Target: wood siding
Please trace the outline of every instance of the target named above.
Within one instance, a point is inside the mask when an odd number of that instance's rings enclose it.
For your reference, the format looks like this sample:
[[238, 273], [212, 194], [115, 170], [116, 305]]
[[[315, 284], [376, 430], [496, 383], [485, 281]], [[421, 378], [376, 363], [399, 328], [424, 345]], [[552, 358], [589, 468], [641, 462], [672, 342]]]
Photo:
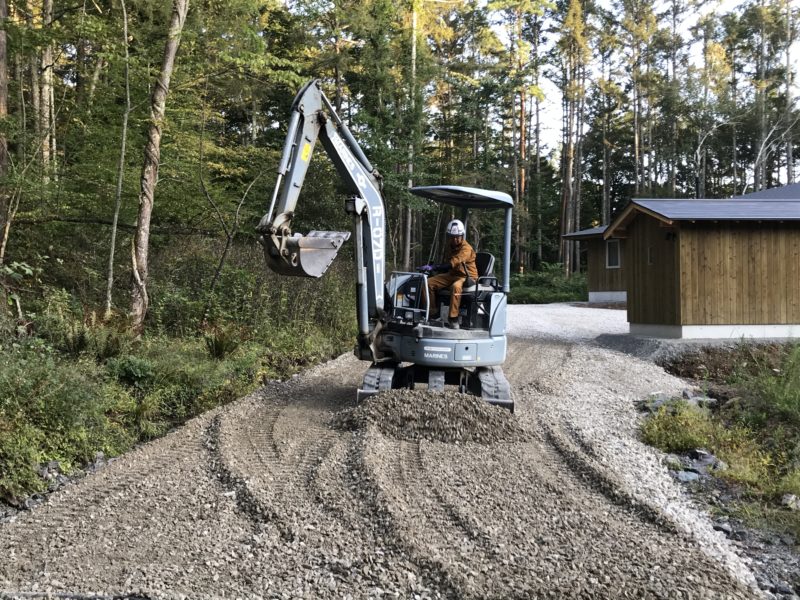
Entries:
[[627, 288], [627, 313], [629, 323], [676, 325], [680, 324], [679, 277], [678, 264], [678, 242], [675, 230], [663, 227], [653, 218], [640, 214], [628, 225], [623, 262], [626, 266]]
[[601, 239], [586, 240], [587, 250], [587, 279], [589, 291], [626, 291], [625, 269], [626, 265], [625, 249], [625, 240], [620, 240], [620, 254], [621, 264], [620, 268], [612, 269], [606, 269], [606, 241]]
[[737, 223], [681, 223], [680, 237], [681, 325], [763, 324], [800, 324], [800, 223], [741, 222]]

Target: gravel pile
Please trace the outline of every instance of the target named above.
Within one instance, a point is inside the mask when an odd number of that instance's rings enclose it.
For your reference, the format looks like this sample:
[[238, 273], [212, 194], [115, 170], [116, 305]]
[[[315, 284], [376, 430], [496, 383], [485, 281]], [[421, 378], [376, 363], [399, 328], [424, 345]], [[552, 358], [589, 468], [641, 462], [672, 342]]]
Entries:
[[435, 393], [424, 390], [399, 389], [382, 392], [368, 398], [360, 405], [336, 415], [334, 425], [346, 430], [361, 430], [372, 424], [382, 433], [395, 439], [411, 441], [425, 440], [452, 443], [476, 442], [489, 445], [501, 442], [526, 441], [527, 435], [515, 418], [508, 410], [490, 404], [475, 396], [448, 391]]

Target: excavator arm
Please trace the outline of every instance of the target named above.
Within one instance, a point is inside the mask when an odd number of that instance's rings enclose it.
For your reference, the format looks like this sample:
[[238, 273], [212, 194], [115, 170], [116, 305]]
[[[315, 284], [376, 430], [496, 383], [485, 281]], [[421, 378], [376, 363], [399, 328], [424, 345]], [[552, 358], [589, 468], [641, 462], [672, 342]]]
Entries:
[[302, 88], [293, 102], [287, 135], [278, 169], [278, 176], [268, 211], [257, 227], [268, 267], [278, 273], [291, 276], [320, 277], [326, 272], [342, 245], [351, 236], [350, 232], [316, 231], [304, 235], [292, 232], [292, 222], [300, 193], [318, 138], [350, 193], [344, 209], [353, 216], [357, 279], [357, 310], [359, 329], [359, 343], [357, 351], [361, 358], [377, 359], [373, 343], [383, 313], [384, 301], [385, 239], [386, 226], [381, 176], [368, 160], [348, 128], [341, 120], [323, 92], [319, 81], [313, 80]]

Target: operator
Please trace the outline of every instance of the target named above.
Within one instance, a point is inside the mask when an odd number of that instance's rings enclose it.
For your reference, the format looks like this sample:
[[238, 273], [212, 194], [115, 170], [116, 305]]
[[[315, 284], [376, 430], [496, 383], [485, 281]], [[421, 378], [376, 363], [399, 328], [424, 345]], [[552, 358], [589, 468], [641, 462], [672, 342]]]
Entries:
[[461, 300], [462, 290], [468, 278], [475, 282], [478, 277], [476, 262], [476, 253], [472, 246], [465, 240], [465, 226], [460, 220], [455, 219], [448, 223], [446, 229], [448, 243], [445, 252], [445, 262], [437, 265], [426, 265], [422, 270], [433, 271], [447, 271], [428, 278], [428, 297], [432, 300], [431, 319], [439, 318], [438, 312], [439, 308], [436, 295], [438, 291], [450, 287], [451, 295], [449, 307], [449, 320], [445, 322], [446, 326], [455, 329], [459, 329], [458, 317]]

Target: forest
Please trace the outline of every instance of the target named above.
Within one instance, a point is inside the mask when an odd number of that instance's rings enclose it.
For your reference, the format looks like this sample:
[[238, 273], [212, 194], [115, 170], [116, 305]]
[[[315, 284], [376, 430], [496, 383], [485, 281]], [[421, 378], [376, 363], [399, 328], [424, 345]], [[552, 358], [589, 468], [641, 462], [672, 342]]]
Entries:
[[[581, 293], [581, 247], [560, 235], [605, 223], [633, 197], [722, 198], [794, 182], [800, 134], [797, 76], [799, 6], [790, 0], [749, 0], [736, 4], [678, 0], [555, 0], [229, 0], [0, 1], [0, 354], [0, 491], [7, 500], [37, 488], [35, 465], [50, 459], [76, 469], [98, 453], [115, 454], [251, 387], [348, 347], [354, 330], [352, 265], [345, 259], [321, 282], [280, 279], [266, 272], [254, 228], [269, 202], [294, 94], [308, 79], [317, 78], [383, 178], [388, 215], [387, 245], [390, 267], [408, 269], [431, 260], [440, 244], [439, 232], [448, 215], [406, 191], [411, 185], [458, 184], [510, 192], [515, 202], [512, 272], [518, 285], [549, 281], [559, 301]], [[319, 149], [298, 206], [297, 230], [348, 228], [336, 173]], [[483, 247], [499, 242], [500, 223], [488, 218], [471, 221], [468, 238]]]

